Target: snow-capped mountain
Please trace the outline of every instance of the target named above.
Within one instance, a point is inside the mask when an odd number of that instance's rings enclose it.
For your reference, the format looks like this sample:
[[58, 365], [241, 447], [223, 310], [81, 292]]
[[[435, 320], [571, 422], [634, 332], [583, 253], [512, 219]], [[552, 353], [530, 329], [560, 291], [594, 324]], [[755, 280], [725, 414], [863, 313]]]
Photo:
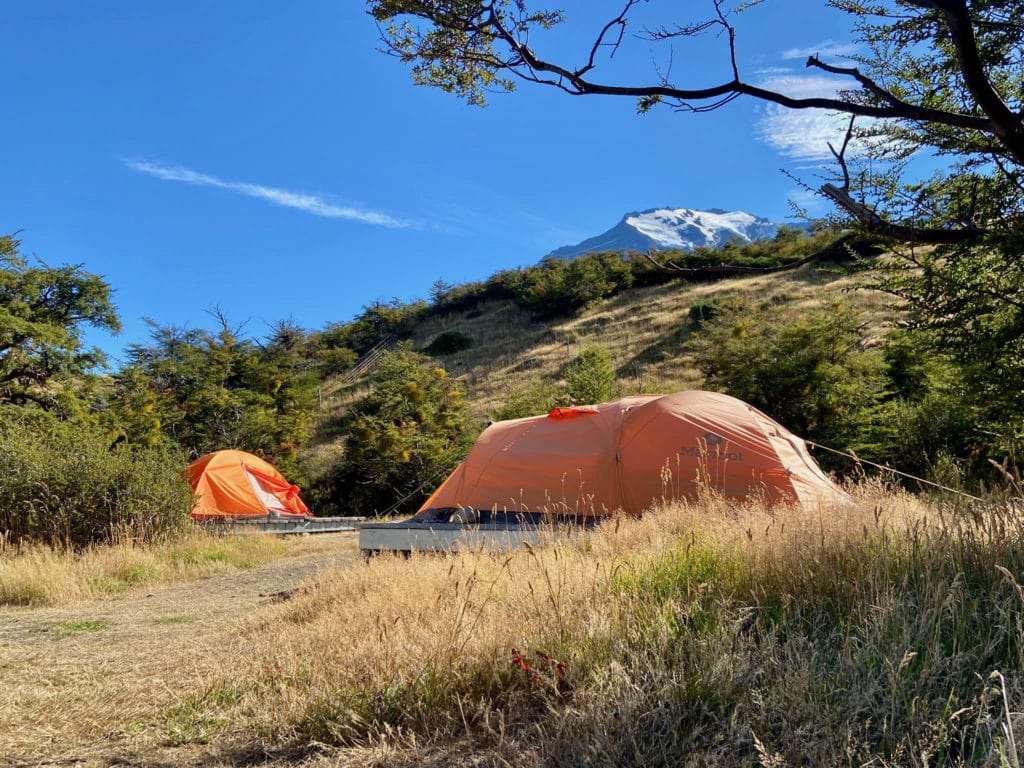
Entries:
[[603, 251], [641, 251], [675, 249], [688, 251], [700, 246], [715, 247], [735, 238], [745, 242], [774, 237], [780, 225], [742, 211], [727, 212], [717, 209], [703, 211], [681, 208], [674, 209], [660, 208], [626, 214], [618, 224], [603, 234], [585, 240], [575, 245], [561, 247], [551, 252], [548, 256], [564, 259], [571, 259], [587, 253]]

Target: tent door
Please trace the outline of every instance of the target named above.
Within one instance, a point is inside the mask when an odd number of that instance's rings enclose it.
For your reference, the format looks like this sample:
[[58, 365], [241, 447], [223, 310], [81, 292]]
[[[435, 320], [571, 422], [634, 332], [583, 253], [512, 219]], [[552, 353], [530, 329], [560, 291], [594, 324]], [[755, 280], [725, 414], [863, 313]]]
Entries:
[[274, 512], [281, 514], [289, 515], [293, 514], [279, 499], [266, 489], [261, 481], [246, 469], [245, 474], [250, 485], [257, 498], [268, 513]]

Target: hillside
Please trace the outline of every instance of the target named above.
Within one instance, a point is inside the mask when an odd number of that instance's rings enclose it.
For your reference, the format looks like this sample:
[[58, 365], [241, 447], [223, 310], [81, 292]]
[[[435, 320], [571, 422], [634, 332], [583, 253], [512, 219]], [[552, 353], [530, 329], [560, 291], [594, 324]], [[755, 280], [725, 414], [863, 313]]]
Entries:
[[[925, 454], [915, 442], [894, 441], [884, 433], [889, 417], [856, 420], [855, 412], [866, 414], [879, 393], [888, 385], [880, 380], [873, 383], [853, 370], [849, 350], [832, 363], [810, 360], [828, 347], [823, 340], [835, 301], [852, 308], [854, 315], [839, 321], [847, 326], [841, 349], [853, 342], [859, 351], [878, 346], [893, 317], [892, 298], [862, 287], [858, 279], [827, 263], [790, 271], [705, 282], [676, 280], [626, 289], [580, 308], [575, 314], [543, 315], [522, 301], [485, 296], [455, 311], [421, 311], [394, 340], [400, 339], [424, 356], [454, 338], [467, 348], [430, 357], [462, 387], [467, 417], [457, 436], [438, 437], [430, 425], [432, 418], [399, 394], [381, 397], [374, 371], [328, 379], [321, 390], [321, 404], [313, 432], [300, 457], [312, 507], [322, 515], [387, 515], [412, 513], [464, 454], [489, 421], [541, 414], [556, 406], [602, 401], [625, 395], [668, 393], [688, 389], [710, 389], [733, 394], [760, 408], [802, 437], [882, 462], [895, 462], [905, 471], [918, 471]], [[791, 352], [778, 349], [767, 356], [801, 373], [765, 372], [776, 381], [756, 383], [756, 391], [736, 391], [729, 380], [706, 381], [697, 364], [698, 354], [707, 362], [707, 338], [718, 348], [728, 327], [706, 322], [716, 307], [737, 307], [736, 322], [773, 322], [793, 338], [804, 337]], [[570, 395], [569, 369], [584, 353], [605, 355], [615, 375], [605, 394], [577, 402]], [[738, 344], [740, 358], [764, 357], [767, 341], [751, 339]], [[350, 450], [357, 420], [362, 447]], [[390, 403], [385, 417], [377, 415], [383, 401]], [[784, 393], [773, 402], [771, 392]], [[394, 386], [409, 386], [409, 378]]]
[[[892, 319], [891, 298], [860, 287], [860, 279], [842, 274], [832, 266], [808, 267], [794, 271], [700, 283], [677, 281], [665, 285], [634, 288], [582, 310], [573, 318], [543, 319], [511, 301], [488, 301], [474, 309], [425, 320], [416, 327], [411, 339], [416, 350], [423, 350], [443, 332], [458, 332], [471, 338], [474, 345], [467, 350], [437, 357], [438, 361], [464, 384], [472, 409], [482, 423], [517, 391], [537, 383], [558, 381], [571, 357], [590, 344], [606, 348], [617, 371], [616, 384], [622, 394], [668, 392], [702, 386], [702, 379], [684, 345], [697, 328], [689, 317], [690, 309], [718, 298], [740, 297], [746, 306], [781, 305], [810, 310], [838, 297], [862, 312], [866, 320], [879, 329]], [[336, 379], [325, 386], [324, 423], [341, 411], [363, 384], [345, 384]]]

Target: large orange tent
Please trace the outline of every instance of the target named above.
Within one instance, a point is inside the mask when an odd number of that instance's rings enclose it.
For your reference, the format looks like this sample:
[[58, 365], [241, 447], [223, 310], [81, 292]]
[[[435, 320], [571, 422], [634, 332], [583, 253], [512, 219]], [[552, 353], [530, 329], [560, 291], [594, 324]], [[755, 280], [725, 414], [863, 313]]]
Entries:
[[595, 515], [620, 511], [637, 515], [663, 500], [695, 499], [704, 487], [732, 499], [760, 498], [768, 502], [814, 507], [843, 501], [847, 496], [826, 476], [807, 451], [805, 442], [752, 406], [730, 396], [705, 391], [686, 391], [664, 396], [635, 396], [594, 406], [553, 409], [548, 415], [494, 423], [483, 432], [466, 458], [419, 510], [422, 515], [434, 510], [465, 509]]
[[189, 465], [188, 470], [190, 484], [198, 498], [192, 513], [192, 518], [251, 517], [255, 516], [310, 517], [310, 512], [299, 496], [300, 488], [289, 483], [275, 467], [253, 455], [239, 450], [223, 450], [204, 455]]

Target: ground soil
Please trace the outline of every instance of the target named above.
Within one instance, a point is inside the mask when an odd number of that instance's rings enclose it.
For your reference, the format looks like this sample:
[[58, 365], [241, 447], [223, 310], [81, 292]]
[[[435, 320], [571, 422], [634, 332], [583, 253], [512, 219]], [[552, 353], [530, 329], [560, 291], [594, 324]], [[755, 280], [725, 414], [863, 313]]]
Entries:
[[195, 765], [289, 763], [287, 756], [225, 755], [209, 745], [175, 746], [161, 727], [161, 717], [203, 692], [214, 674], [237, 652], [239, 629], [324, 569], [350, 566], [359, 560], [354, 533], [319, 535], [332, 538], [329, 550], [296, 555], [259, 568], [171, 586], [152, 587], [120, 597], [59, 608], [0, 608], [0, 767], [48, 765], [101, 766], [122, 765]]

